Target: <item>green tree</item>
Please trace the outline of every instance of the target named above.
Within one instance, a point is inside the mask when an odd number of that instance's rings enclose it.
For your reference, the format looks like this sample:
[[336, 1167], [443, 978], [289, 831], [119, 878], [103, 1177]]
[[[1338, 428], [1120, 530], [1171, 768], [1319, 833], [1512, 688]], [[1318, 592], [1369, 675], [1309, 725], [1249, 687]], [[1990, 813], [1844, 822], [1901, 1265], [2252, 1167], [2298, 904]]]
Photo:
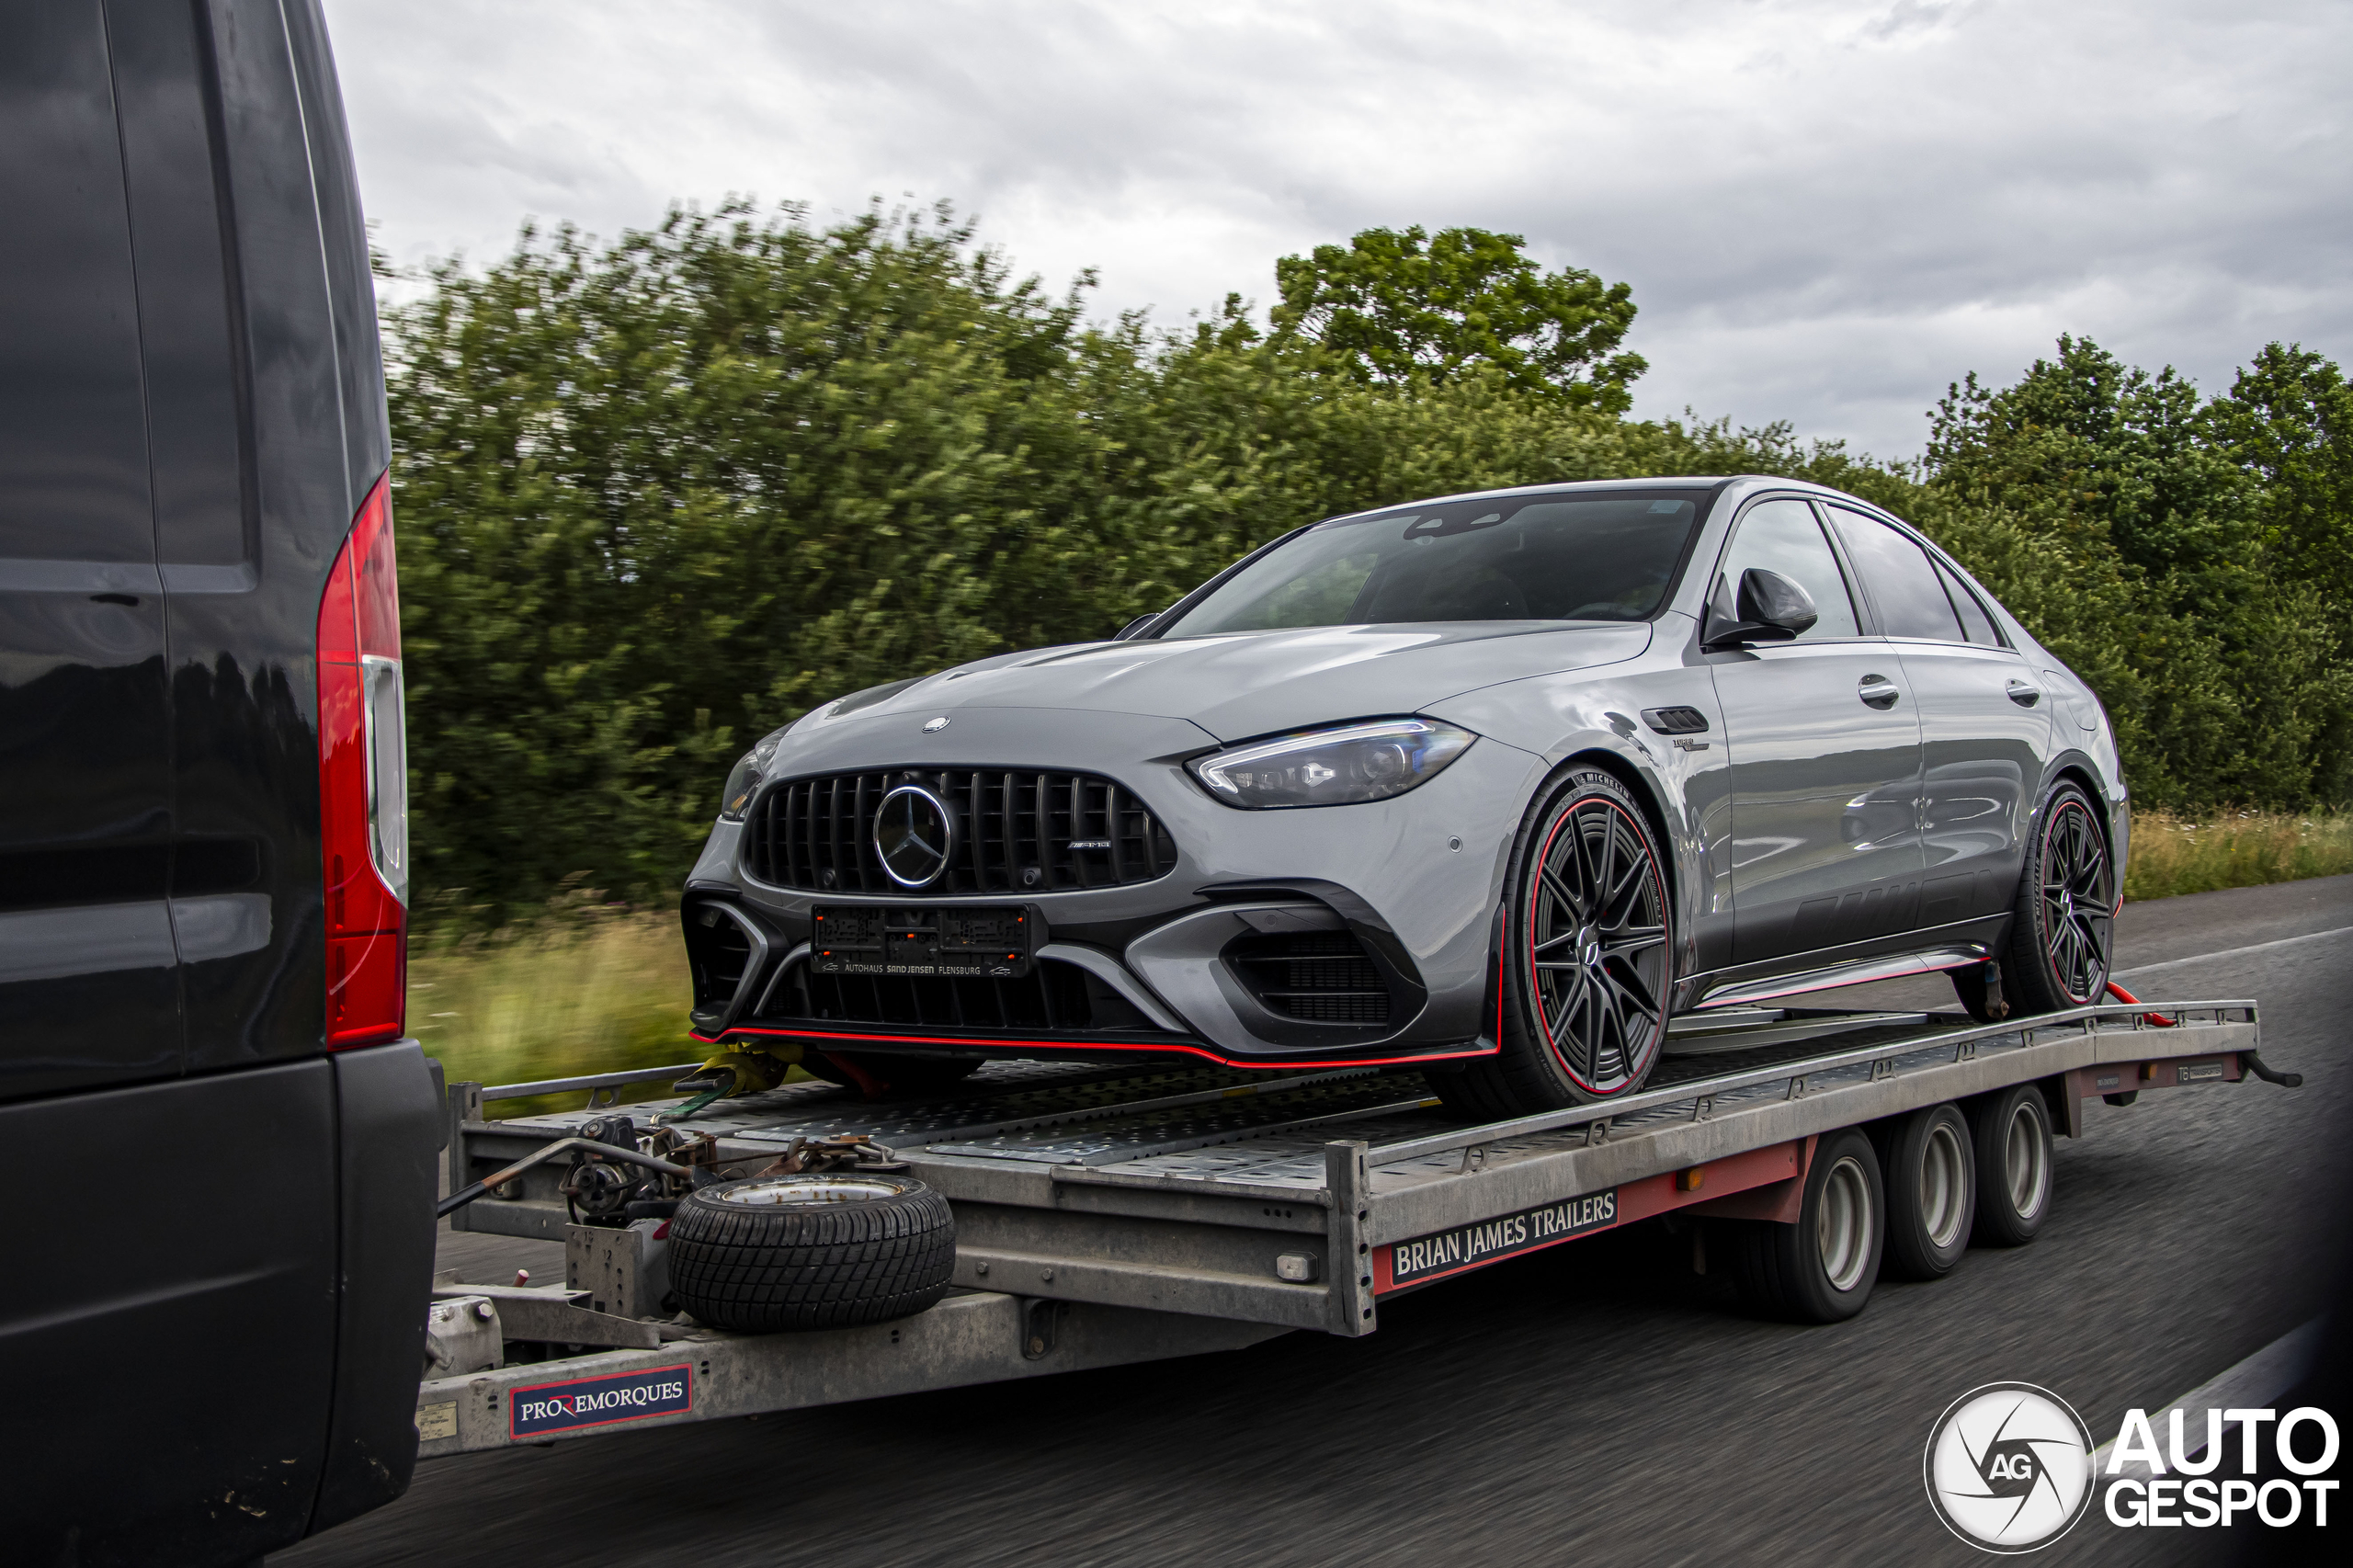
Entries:
[[2264, 542], [2286, 574], [2321, 586], [2341, 606], [2353, 606], [2353, 390], [2334, 363], [2299, 345], [2272, 343], [2237, 373], [2232, 391], [2209, 406], [2210, 427], [2217, 449], [2248, 476], [2259, 496], [2256, 507]]
[[595, 246], [571, 229], [525, 233], [512, 254], [478, 271], [442, 265], [386, 321], [420, 891], [491, 918], [537, 906], [571, 880], [639, 899], [676, 891], [707, 830], [725, 766], [756, 737], [841, 694], [995, 652], [1093, 639], [1169, 602], [1246, 550], [1313, 519], [1435, 494], [1550, 482], [1672, 473], [1790, 473], [1861, 494], [1929, 530], [2102, 694], [2118, 722], [2136, 797], [2155, 804], [2341, 801], [2348, 785], [2343, 567], [2345, 390], [2335, 367], [2299, 349], [2267, 349], [2227, 397], [2203, 405], [2177, 377], [2147, 376], [2075, 339], [2009, 387], [1955, 386], [1927, 465], [1881, 463], [1775, 426], [1634, 422], [1493, 353], [1387, 377], [1291, 325], [1263, 336], [1235, 298], [1186, 332], [1156, 332], [1140, 315], [1088, 325], [1082, 278], [1059, 293], [1014, 274], [945, 209], [810, 225], [801, 210], [727, 206]]
[[1272, 312], [1278, 336], [1316, 343], [1358, 379], [1392, 385], [1458, 378], [1472, 366], [1494, 366], [1513, 390], [1556, 394], [1574, 404], [1618, 415], [1631, 406], [1628, 385], [1648, 368], [1641, 356], [1618, 350], [1637, 312], [1627, 283], [1606, 284], [1592, 271], [1571, 267], [1549, 274], [1526, 253], [1524, 237], [1459, 226], [1428, 234], [1417, 225], [1402, 231], [1367, 229], [1343, 245], [1326, 244], [1275, 263], [1280, 302]]
[[[2055, 358], [2036, 361], [2015, 385], [1992, 390], [1972, 376], [1952, 387], [1933, 415], [1928, 458], [1936, 500], [1957, 534], [2013, 534], [2046, 577], [1991, 575], [1989, 585], [2100, 690], [2117, 722], [2135, 793], [2149, 803], [2200, 808], [2226, 801], [2292, 806], [2341, 795], [2346, 777], [2343, 739], [2353, 691], [2335, 648], [2346, 607], [2268, 544], [2265, 521], [2274, 490], [2260, 463], [2214, 439], [2218, 427], [2256, 422], [2253, 402], [2219, 413], [2169, 369], [2154, 375], [2124, 364], [2088, 340], [2062, 336]], [[2082, 602], [2050, 602], [2052, 586], [2069, 591], [2084, 586]], [[2041, 626], [2017, 606], [2049, 603]]]

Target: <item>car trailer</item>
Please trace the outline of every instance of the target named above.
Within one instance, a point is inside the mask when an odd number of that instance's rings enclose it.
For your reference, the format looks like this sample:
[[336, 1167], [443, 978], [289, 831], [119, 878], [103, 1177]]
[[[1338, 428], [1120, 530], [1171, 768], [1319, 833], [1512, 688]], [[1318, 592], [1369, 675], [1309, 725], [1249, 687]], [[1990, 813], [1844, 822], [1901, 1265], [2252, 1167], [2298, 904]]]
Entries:
[[[572, 1223], [580, 1172], [613, 1152], [590, 1138], [516, 1171], [552, 1142], [609, 1133], [622, 1088], [693, 1071], [687, 1066], [499, 1086], [449, 1085], [452, 1228], [565, 1242], [563, 1286], [471, 1284], [437, 1277], [417, 1422], [425, 1458], [1239, 1348], [1294, 1330], [1369, 1335], [1385, 1297], [1662, 1213], [1736, 1221], [1768, 1274], [1776, 1239], [1819, 1290], [1877, 1265], [1810, 1206], [1879, 1199], [1880, 1234], [1908, 1224], [1901, 1201], [1949, 1240], [1951, 1193], [1885, 1187], [1849, 1129], [1892, 1139], [1908, 1128], [2008, 1123], [1973, 1143], [2004, 1167], [1984, 1173], [2048, 1212], [2050, 1136], [2081, 1136], [2084, 1100], [2258, 1078], [2295, 1086], [2259, 1060], [2256, 1004], [2227, 1001], [2109, 1005], [1961, 1028], [1951, 1016], [1757, 1009], [1677, 1018], [1652, 1082], [1624, 1099], [1479, 1125], [1451, 1125], [1418, 1069], [1366, 1067], [1278, 1074], [1210, 1066], [1002, 1062], [985, 1066], [949, 1097], [870, 1105], [825, 1082], [799, 1083], [710, 1105], [632, 1103], [665, 1148], [693, 1133], [704, 1179], [750, 1174], [789, 1151], [875, 1145], [949, 1199], [955, 1225], [953, 1290], [927, 1311], [859, 1327], [757, 1334], [721, 1332], [665, 1310], [660, 1222]], [[501, 1100], [585, 1091], [583, 1108], [494, 1120], [486, 1109]], [[1844, 1310], [1809, 1311], [1802, 1287], [1776, 1300], [1788, 1315], [1827, 1322]]]

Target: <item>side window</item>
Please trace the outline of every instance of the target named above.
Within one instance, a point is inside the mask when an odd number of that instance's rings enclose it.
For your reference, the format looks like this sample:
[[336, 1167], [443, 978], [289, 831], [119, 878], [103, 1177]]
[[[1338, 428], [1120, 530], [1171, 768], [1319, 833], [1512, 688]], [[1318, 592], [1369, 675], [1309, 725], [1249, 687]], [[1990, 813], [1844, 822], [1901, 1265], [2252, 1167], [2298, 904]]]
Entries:
[[1769, 500], [1750, 508], [1740, 520], [1719, 573], [1727, 598], [1735, 594], [1742, 573], [1759, 567], [1780, 574], [1802, 585], [1813, 598], [1820, 618], [1803, 640], [1853, 638], [1859, 634], [1851, 599], [1835, 555], [1809, 505], [1800, 500]]
[[1987, 612], [1964, 583], [1940, 562], [1936, 562], [1936, 568], [1939, 578], [1960, 617], [1965, 636], [1970, 642], [1988, 646], [2002, 646], [2002, 641]]
[[1916, 544], [1889, 526], [1865, 515], [1832, 506], [1830, 513], [1876, 610], [1883, 636], [1964, 642], [1957, 615], [1928, 557]]
[[129, 248], [122, 166], [102, 17], [95, 0], [9, 6], [6, 47], [0, 47], [0, 558], [151, 563], [155, 557], [142, 393], [137, 302]]

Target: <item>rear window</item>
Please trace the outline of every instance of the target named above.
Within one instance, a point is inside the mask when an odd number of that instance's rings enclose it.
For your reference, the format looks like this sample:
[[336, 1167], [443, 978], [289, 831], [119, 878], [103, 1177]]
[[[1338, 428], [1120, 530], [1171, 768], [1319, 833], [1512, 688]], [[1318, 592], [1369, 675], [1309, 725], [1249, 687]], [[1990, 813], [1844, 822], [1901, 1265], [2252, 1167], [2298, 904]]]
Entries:
[[1165, 637], [1331, 625], [1512, 620], [1640, 620], [1657, 611], [1691, 538], [1708, 492], [1652, 492], [1620, 495], [1488, 499], [1388, 512], [1319, 524], [1243, 569], [1159, 635]]

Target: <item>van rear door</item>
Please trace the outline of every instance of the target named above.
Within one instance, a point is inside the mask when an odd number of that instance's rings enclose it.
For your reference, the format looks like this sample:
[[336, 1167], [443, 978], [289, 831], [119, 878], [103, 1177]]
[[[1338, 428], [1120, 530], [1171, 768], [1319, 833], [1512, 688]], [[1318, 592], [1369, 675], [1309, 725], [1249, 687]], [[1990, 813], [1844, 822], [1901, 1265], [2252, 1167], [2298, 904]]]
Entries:
[[168, 893], [172, 824], [163, 586], [158, 565], [128, 208], [104, 20], [98, 4], [9, 4], [0, 57], [0, 1100], [179, 1074], [183, 1057]]

